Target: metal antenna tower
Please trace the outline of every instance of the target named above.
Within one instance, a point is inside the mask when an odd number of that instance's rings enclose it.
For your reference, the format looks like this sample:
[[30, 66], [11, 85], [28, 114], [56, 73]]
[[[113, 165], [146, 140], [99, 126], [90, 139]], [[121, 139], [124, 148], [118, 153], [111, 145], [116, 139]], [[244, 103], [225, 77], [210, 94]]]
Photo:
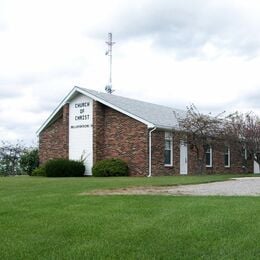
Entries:
[[112, 46], [116, 43], [112, 41], [112, 33], [108, 33], [108, 41], [106, 43], [108, 46], [108, 48], [105, 54], [109, 56], [109, 81], [108, 85], [106, 85], [105, 89], [107, 93], [111, 94], [113, 94], [111, 93], [115, 91], [112, 88]]

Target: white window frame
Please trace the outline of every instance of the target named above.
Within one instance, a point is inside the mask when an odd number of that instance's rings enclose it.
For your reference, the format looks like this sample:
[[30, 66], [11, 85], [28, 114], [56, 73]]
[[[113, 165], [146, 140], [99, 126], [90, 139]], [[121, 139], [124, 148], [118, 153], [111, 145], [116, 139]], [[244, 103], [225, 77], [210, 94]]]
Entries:
[[206, 164], [207, 169], [208, 168], [212, 167], [213, 163], [212, 165], [212, 157], [213, 159], [212, 152], [212, 148], [209, 144], [209, 147], [206, 152], [206, 155], [208, 153], [208, 149], [209, 149], [210, 157], [210, 164]]
[[[224, 164], [225, 168], [230, 168], [230, 147], [229, 146], [225, 146], [224, 150], [225, 148], [224, 153]], [[225, 156], [228, 155], [228, 163], [229, 164], [225, 165]], [[227, 148], [227, 153], [226, 151]]]
[[[166, 146], [165, 148], [165, 142], [166, 140], [170, 141], [170, 164], [164, 164], [164, 166], [168, 166], [169, 167], [173, 166], [173, 141], [172, 132], [165, 132], [164, 145], [164, 153], [166, 149], [165, 150]], [[164, 159], [165, 161], [165, 156]]]
[[246, 148], [244, 148], [244, 159], [247, 160], [248, 160], [248, 153]]

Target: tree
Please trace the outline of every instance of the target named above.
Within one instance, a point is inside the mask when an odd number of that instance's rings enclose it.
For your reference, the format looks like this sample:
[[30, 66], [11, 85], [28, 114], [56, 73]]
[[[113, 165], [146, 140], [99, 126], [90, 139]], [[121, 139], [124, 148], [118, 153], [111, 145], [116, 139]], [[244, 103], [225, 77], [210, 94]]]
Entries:
[[225, 128], [226, 134], [231, 141], [242, 151], [246, 151], [248, 157], [244, 156], [247, 166], [247, 158], [253, 158], [260, 165], [260, 119], [257, 115], [252, 112], [246, 113], [245, 114], [236, 112], [229, 115], [226, 119]]
[[39, 162], [38, 149], [36, 148], [29, 148], [25, 150], [21, 156], [19, 161], [22, 172], [27, 174], [30, 175], [31, 175], [33, 170], [39, 166]]
[[211, 114], [206, 115], [199, 112], [199, 111], [194, 104], [193, 104], [186, 108], [188, 109], [184, 118], [179, 118], [180, 127], [182, 132], [182, 136], [187, 136], [187, 140], [188, 144], [191, 149], [195, 149], [197, 165], [196, 173], [202, 173], [205, 165], [206, 153], [210, 145], [212, 145], [218, 138], [222, 134], [223, 128], [221, 127], [223, 119], [221, 117], [222, 113], [216, 116], [211, 116]]
[[21, 174], [21, 168], [20, 170], [19, 160], [22, 153], [23, 153], [25, 149], [24, 145], [20, 142], [15, 143], [17, 144], [11, 144], [10, 142], [6, 142], [2, 141], [0, 148], [0, 175], [5, 175], [3, 176]]

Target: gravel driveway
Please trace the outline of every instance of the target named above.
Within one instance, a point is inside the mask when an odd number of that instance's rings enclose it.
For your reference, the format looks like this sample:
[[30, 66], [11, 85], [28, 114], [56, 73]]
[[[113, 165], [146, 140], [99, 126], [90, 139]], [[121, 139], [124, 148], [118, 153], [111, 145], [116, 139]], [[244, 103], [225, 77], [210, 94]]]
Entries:
[[153, 195], [157, 194], [164, 195], [191, 195], [206, 196], [211, 195], [234, 196], [260, 196], [260, 177], [246, 177], [242, 178], [235, 178], [227, 181], [210, 183], [190, 185], [184, 185], [165, 187], [138, 187], [121, 189], [113, 190], [106, 190], [94, 191], [87, 194], [104, 195], [126, 195], [130, 194], [135, 195]]
[[209, 195], [240, 196], [260, 196], [260, 177], [249, 177], [247, 178], [237, 178], [230, 180], [222, 182], [218, 182], [202, 184], [192, 185], [185, 185], [174, 187], [168, 190], [169, 194], [194, 195]]

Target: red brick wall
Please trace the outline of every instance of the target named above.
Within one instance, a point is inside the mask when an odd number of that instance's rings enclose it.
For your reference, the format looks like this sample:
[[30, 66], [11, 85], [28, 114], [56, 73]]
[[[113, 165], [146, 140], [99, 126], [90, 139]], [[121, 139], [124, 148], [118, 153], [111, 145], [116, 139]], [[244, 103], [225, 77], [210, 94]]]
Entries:
[[[165, 175], [178, 175], [180, 171], [180, 145], [181, 135], [177, 132], [173, 133], [173, 167], [164, 166], [164, 140], [165, 132], [156, 130], [152, 134], [152, 176]], [[225, 143], [221, 142], [212, 146], [213, 154], [213, 162], [212, 167], [206, 167], [204, 162], [203, 173], [209, 174], [216, 173], [245, 173], [245, 170], [243, 166], [243, 159], [240, 152], [234, 147], [230, 147], [230, 167], [224, 167], [224, 151]], [[188, 145], [188, 174], [196, 174], [197, 164], [197, 160], [196, 153], [195, 149], [191, 149], [191, 145]], [[253, 163], [251, 160], [248, 164], [248, 172], [253, 172]]]
[[[212, 144], [212, 167], [206, 167], [205, 163], [205, 159], [204, 157], [204, 162], [203, 173], [209, 174], [216, 173], [245, 173], [245, 168], [243, 167], [244, 161], [243, 163], [243, 158], [240, 151], [238, 151], [236, 147], [232, 146], [230, 146], [230, 167], [225, 167], [224, 162], [224, 153], [225, 143], [224, 141], [220, 141], [220, 142], [216, 144]], [[196, 151], [194, 147], [193, 150], [189, 144], [188, 149], [188, 170], [189, 174], [196, 174], [198, 168]], [[250, 161], [248, 163], [249, 167], [247, 172], [253, 172], [253, 163], [254, 162]]]
[[45, 162], [50, 159], [59, 158], [68, 158], [68, 151], [69, 133], [68, 129], [69, 123], [69, 105], [67, 104], [62, 108], [62, 112], [59, 116], [55, 122], [54, 122], [40, 133], [39, 138], [39, 152], [40, 162], [41, 164]]
[[148, 160], [148, 139], [147, 132], [148, 134], [147, 126], [140, 122], [115, 110], [103, 105], [98, 102], [94, 102], [94, 113], [93, 128], [94, 136], [94, 162], [98, 160], [110, 158], [119, 158], [127, 162], [128, 164], [131, 175], [139, 176], [143, 176], [147, 174]]

